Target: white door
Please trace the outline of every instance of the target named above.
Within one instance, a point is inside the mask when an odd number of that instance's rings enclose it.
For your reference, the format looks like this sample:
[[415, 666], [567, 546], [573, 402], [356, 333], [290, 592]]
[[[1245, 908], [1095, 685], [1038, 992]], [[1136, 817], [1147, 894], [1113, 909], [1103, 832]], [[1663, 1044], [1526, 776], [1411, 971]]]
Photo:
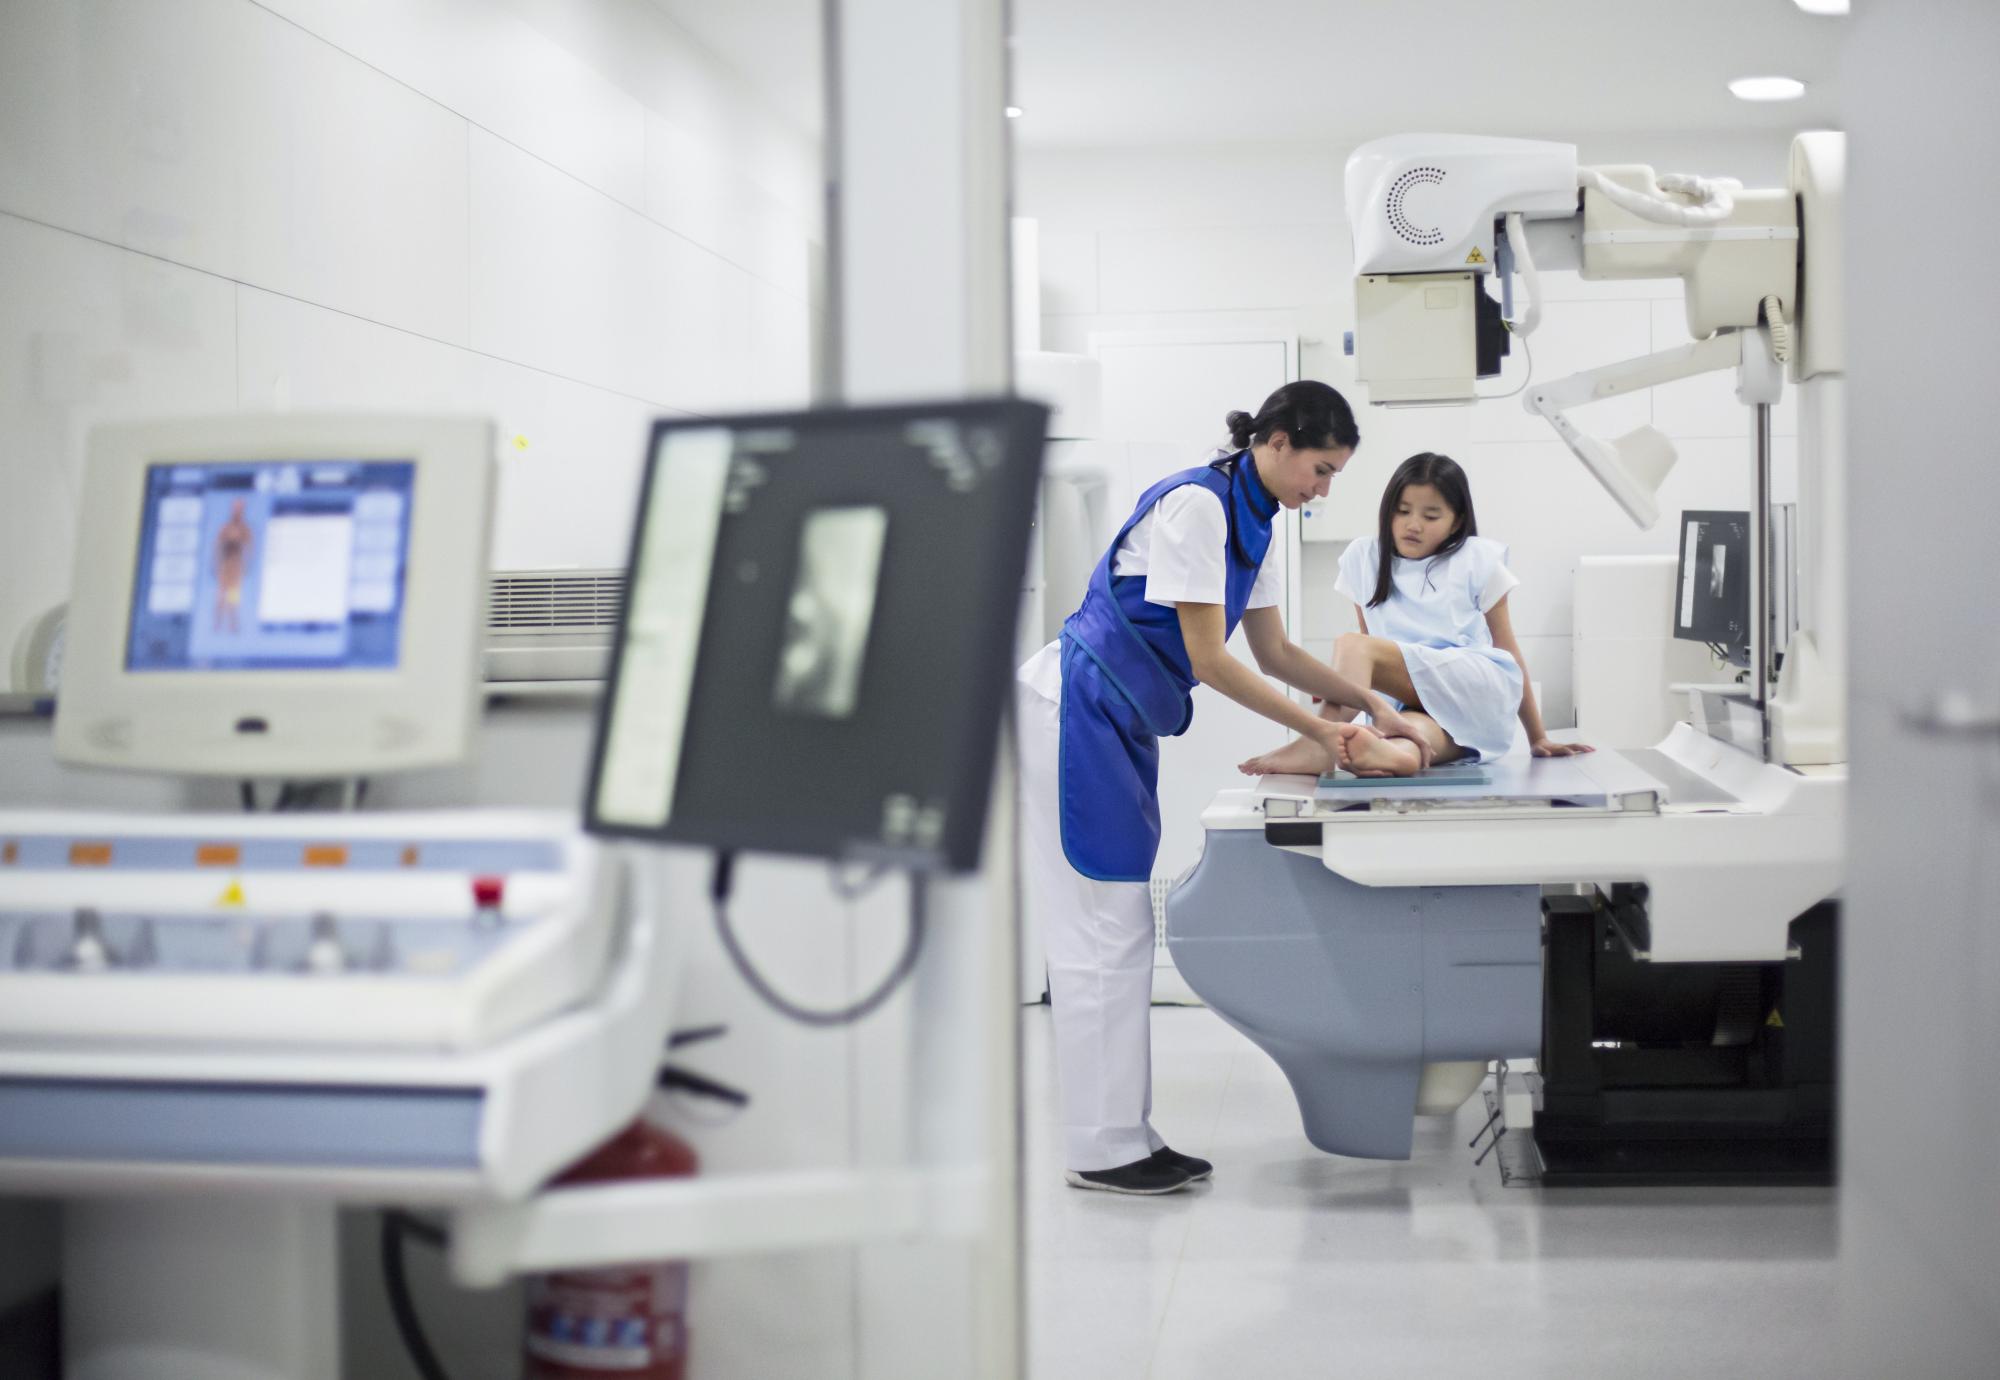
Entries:
[[[1847, 276], [1849, 410], [1847, 551], [1850, 606], [1851, 871], [1842, 921], [1841, 1138], [1842, 1375], [2000, 1376], [2000, 1193], [1992, 1156], [2000, 1135], [2000, 628], [1993, 520], [2000, 498], [1992, 435], [1993, 321], [2000, 293], [1992, 274], [1973, 275], [1946, 295], [1862, 269]], [[2000, 196], [1992, 177], [1938, 178], [1913, 151], [1949, 147], [1965, 167], [1991, 167], [2000, 154], [2000, 122], [1966, 118], [1965, 94], [1987, 80], [2000, 44], [2000, 10], [1984, 0], [1926, 7], [1926, 23], [1912, 25], [1891, 6], [1856, 6], [1846, 90], [1852, 94], [1847, 264], [1949, 265], [1989, 246]]]
[[[1111, 507], [1123, 517], [1144, 490], [1164, 475], [1202, 463], [1227, 440], [1225, 417], [1232, 410], [1255, 412], [1270, 393], [1296, 376], [1296, 334], [1274, 331], [1093, 332], [1089, 351], [1103, 364], [1102, 436], [1122, 446], [1126, 464], [1123, 491], [1111, 495]], [[1196, 687], [1193, 725], [1185, 736], [1162, 743], [1160, 791], [1162, 842], [1154, 873], [1156, 919], [1168, 885], [1199, 859], [1204, 841], [1198, 819], [1217, 791], [1237, 781], [1236, 762], [1283, 743], [1285, 730], [1203, 686]], [[1296, 515], [1285, 513], [1270, 559], [1283, 562], [1286, 626], [1298, 626], [1298, 525]], [[1156, 951], [1156, 1000], [1194, 1000], [1172, 969], [1162, 936]], [[1230, 644], [1230, 651], [1248, 663], [1250, 654], [1240, 631]]]

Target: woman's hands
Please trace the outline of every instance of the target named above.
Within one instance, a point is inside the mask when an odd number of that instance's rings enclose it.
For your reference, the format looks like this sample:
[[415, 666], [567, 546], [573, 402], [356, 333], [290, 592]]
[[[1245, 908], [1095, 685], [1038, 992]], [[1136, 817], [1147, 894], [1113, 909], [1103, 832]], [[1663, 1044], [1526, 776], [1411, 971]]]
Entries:
[[1595, 752], [1595, 748], [1589, 744], [1556, 742], [1545, 736], [1534, 739], [1531, 745], [1531, 753], [1537, 757], [1564, 757]]
[[1416, 745], [1420, 758], [1420, 769], [1429, 767], [1432, 754], [1431, 745], [1415, 725], [1392, 707], [1386, 699], [1378, 693], [1370, 691], [1368, 711], [1375, 727], [1382, 737], [1406, 739]]

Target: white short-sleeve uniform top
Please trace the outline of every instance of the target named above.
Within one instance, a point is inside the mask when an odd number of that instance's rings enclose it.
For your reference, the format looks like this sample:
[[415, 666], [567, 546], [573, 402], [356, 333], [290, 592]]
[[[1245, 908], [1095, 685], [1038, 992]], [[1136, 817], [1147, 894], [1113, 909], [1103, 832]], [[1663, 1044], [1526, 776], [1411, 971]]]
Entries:
[[1507, 548], [1500, 542], [1474, 535], [1448, 556], [1416, 559], [1392, 556], [1392, 591], [1385, 603], [1368, 608], [1378, 579], [1379, 538], [1371, 536], [1351, 542], [1341, 558], [1335, 590], [1360, 606], [1369, 634], [1399, 643], [1421, 709], [1437, 721], [1460, 747], [1483, 759], [1502, 755], [1515, 745], [1524, 677], [1512, 655], [1494, 646], [1485, 615], [1521, 583], [1507, 566]]
[[[1190, 483], [1168, 491], [1138, 522], [1119, 545], [1112, 568], [1115, 576], [1145, 576], [1145, 601], [1170, 608], [1182, 602], [1225, 604], [1228, 561], [1228, 524], [1222, 498], [1204, 486]], [[1060, 700], [1060, 639], [1039, 650], [1019, 671], [1019, 678], [1050, 700]], [[1275, 541], [1255, 580], [1247, 605], [1251, 609], [1278, 605], [1282, 575]]]

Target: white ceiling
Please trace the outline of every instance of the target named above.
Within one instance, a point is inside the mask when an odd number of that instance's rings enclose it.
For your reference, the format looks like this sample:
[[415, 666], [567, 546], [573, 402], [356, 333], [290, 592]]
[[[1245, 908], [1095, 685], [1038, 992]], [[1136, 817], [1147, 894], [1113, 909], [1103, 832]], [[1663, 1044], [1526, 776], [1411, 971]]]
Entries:
[[[1805, 15], [1787, 0], [1144, 0], [1013, 0], [1015, 101], [1027, 110], [1015, 133], [1027, 147], [1353, 142], [1395, 131], [1443, 129], [1583, 141], [1593, 136], [1759, 134], [1839, 125], [1839, 52], [1848, 21]], [[737, 70], [798, 127], [816, 133], [820, 124], [819, 0], [652, 0]], [[1734, 76], [1793, 75], [1809, 84], [1803, 100], [1761, 106], [1738, 101], [1725, 88]]]
[[[1847, 21], [1806, 16], [1787, 0], [1225, 0], [1016, 0], [1015, 99], [1025, 110], [1018, 136], [1029, 145], [1290, 142], [1352, 142], [1399, 131], [1443, 130], [1577, 141], [1594, 134], [1757, 132], [1826, 127], [1837, 122], [1838, 51]], [[1738, 75], [1794, 75], [1809, 84], [1803, 100], [1756, 107], [1728, 95], [1725, 83]]]

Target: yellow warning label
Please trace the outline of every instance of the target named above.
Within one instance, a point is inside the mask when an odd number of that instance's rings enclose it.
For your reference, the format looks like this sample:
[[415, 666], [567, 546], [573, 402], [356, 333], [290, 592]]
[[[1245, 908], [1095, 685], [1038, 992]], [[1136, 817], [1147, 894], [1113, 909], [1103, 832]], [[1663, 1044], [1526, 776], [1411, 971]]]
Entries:
[[247, 903], [241, 879], [232, 879], [216, 901], [217, 906], [240, 907]]
[[1784, 1024], [1778, 1010], [1774, 1008], [1769, 1014], [1764, 1024], [1768, 1027], [1782, 1029]]
[[512, 445], [518, 451], [525, 452], [531, 444], [525, 435], [516, 433], [512, 438]]
[[1465, 263], [1473, 265], [1481, 265], [1487, 262], [1479, 246], [1474, 246], [1468, 255]]

